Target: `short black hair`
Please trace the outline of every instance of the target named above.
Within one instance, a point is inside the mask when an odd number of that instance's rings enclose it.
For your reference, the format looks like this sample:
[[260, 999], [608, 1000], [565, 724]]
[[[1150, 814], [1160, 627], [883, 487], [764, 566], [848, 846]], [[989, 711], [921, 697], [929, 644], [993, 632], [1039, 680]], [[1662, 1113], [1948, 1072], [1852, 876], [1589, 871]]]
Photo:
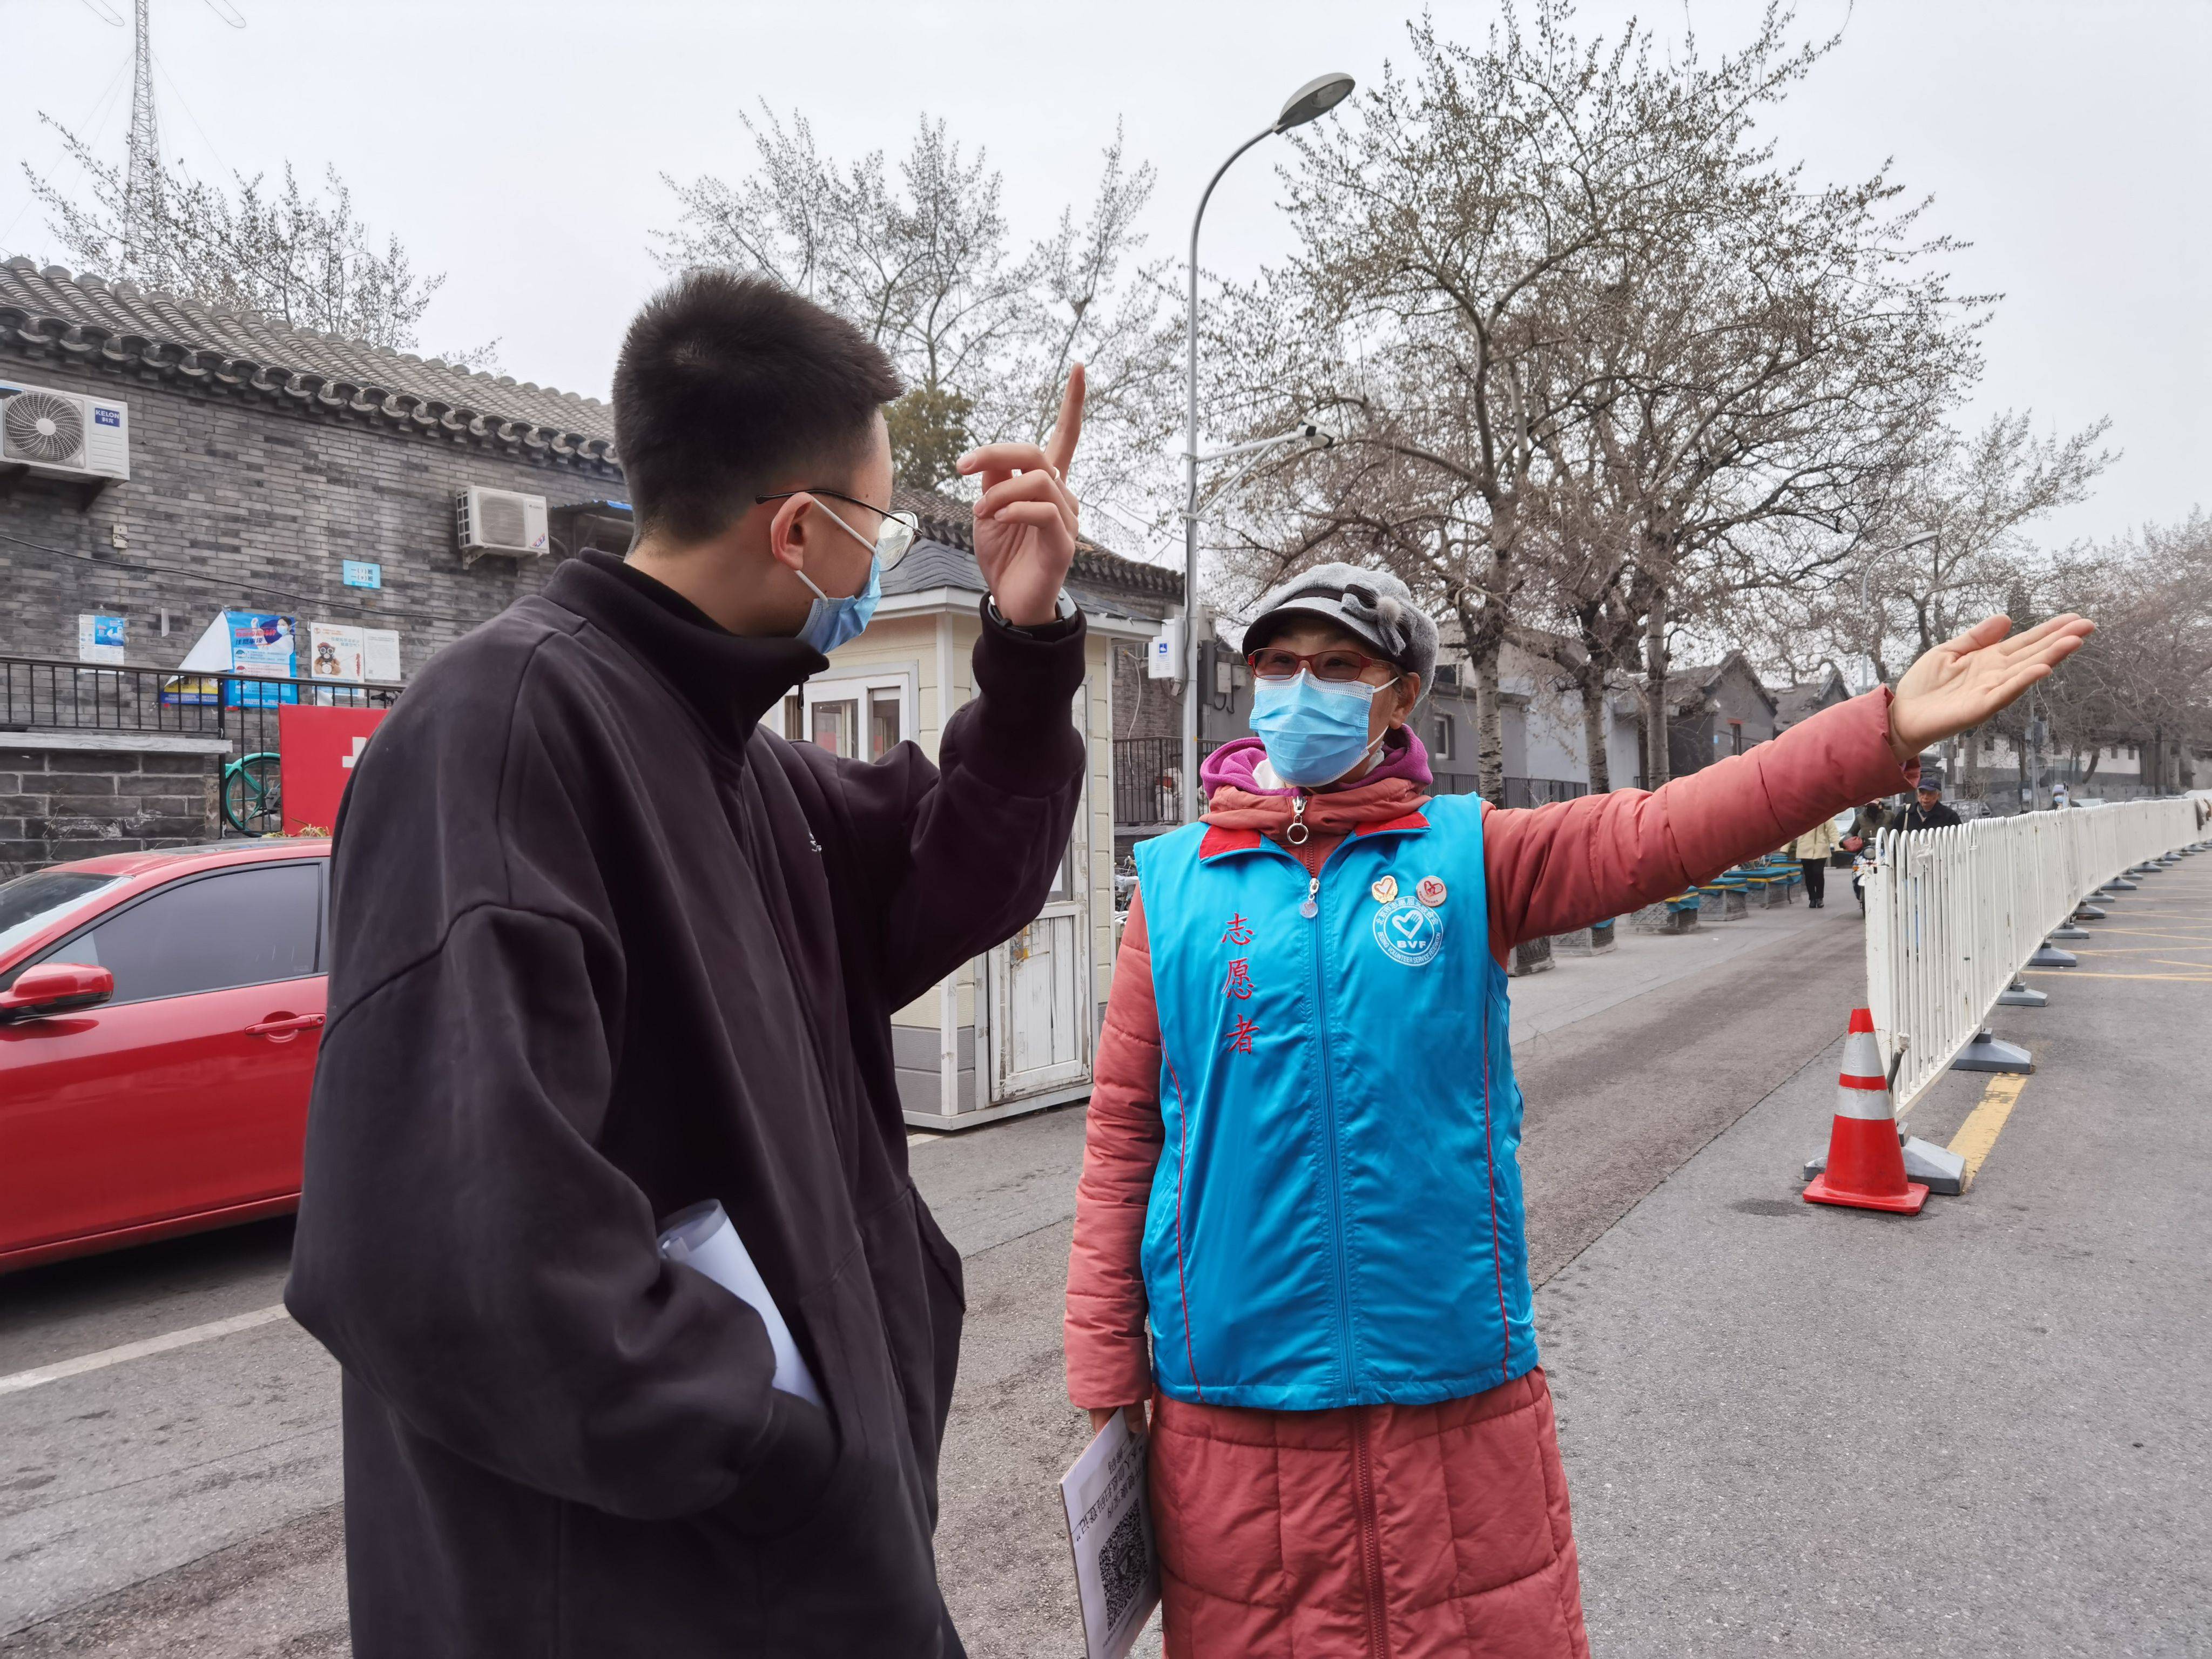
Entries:
[[854, 325], [769, 277], [701, 269], [688, 273], [647, 301], [626, 333], [614, 377], [612, 398], [617, 447], [638, 525], [689, 544], [713, 538], [750, 507], [755, 496], [796, 465], [845, 465], [860, 454], [879, 406], [900, 395], [902, 386], [887, 355]]

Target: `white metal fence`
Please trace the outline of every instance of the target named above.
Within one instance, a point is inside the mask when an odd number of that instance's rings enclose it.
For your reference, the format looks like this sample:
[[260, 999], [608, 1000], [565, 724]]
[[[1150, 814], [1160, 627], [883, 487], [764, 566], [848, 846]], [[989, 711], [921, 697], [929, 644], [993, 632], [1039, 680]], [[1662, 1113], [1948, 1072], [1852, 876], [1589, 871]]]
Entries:
[[1895, 1111], [1902, 1117], [1982, 1029], [1998, 997], [2048, 938], [2095, 889], [2135, 866], [2199, 840], [2203, 834], [2196, 800], [2166, 799], [2030, 813], [1905, 835], [1888, 831], [1878, 838], [1875, 868], [1865, 878], [1869, 999], [1885, 1065], [1893, 1069]]

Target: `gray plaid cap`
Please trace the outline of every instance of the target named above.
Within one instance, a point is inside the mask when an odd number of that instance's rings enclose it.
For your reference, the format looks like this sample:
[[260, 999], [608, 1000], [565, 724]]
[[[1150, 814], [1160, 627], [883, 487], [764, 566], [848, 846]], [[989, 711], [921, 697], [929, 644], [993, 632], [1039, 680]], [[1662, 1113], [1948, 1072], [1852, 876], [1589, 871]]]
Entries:
[[1303, 612], [1336, 624], [1369, 644], [1403, 671], [1419, 674], [1423, 694], [1431, 690], [1438, 642], [1437, 623], [1415, 605], [1406, 584], [1391, 574], [1339, 562], [1313, 567], [1267, 593], [1244, 635], [1242, 647], [1248, 654], [1266, 643], [1286, 620]]

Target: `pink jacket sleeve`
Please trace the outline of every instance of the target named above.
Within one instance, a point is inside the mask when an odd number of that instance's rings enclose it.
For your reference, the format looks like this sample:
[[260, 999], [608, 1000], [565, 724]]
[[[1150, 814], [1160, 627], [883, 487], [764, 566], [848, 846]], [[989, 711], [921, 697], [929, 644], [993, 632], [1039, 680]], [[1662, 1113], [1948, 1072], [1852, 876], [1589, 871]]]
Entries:
[[1158, 1097], [1161, 1043], [1141, 895], [1133, 897], [1115, 965], [1087, 1115], [1085, 1157], [1079, 1186], [1065, 1314], [1064, 1340], [1069, 1395], [1075, 1406], [1086, 1408], [1115, 1407], [1147, 1399], [1153, 1393], [1140, 1251], [1151, 1187], [1164, 1137]]
[[1911, 787], [1918, 767], [1900, 768], [1888, 747], [1889, 693], [1885, 688], [1822, 711], [1765, 744], [1651, 791], [1619, 790], [1528, 810], [1486, 810], [1482, 819], [1492, 951], [1499, 957], [1522, 939], [1574, 930], [1674, 895], [1795, 837], [1826, 816]]

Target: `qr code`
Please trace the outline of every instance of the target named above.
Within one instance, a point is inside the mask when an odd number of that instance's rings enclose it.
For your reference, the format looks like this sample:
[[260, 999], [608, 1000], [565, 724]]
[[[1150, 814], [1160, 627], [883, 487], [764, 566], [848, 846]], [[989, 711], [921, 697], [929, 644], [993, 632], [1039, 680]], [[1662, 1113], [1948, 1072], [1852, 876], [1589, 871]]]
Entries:
[[1117, 1628], [1128, 1608], [1146, 1589], [1149, 1576], [1142, 1504], [1133, 1504], [1112, 1528], [1098, 1559], [1108, 1630]]

